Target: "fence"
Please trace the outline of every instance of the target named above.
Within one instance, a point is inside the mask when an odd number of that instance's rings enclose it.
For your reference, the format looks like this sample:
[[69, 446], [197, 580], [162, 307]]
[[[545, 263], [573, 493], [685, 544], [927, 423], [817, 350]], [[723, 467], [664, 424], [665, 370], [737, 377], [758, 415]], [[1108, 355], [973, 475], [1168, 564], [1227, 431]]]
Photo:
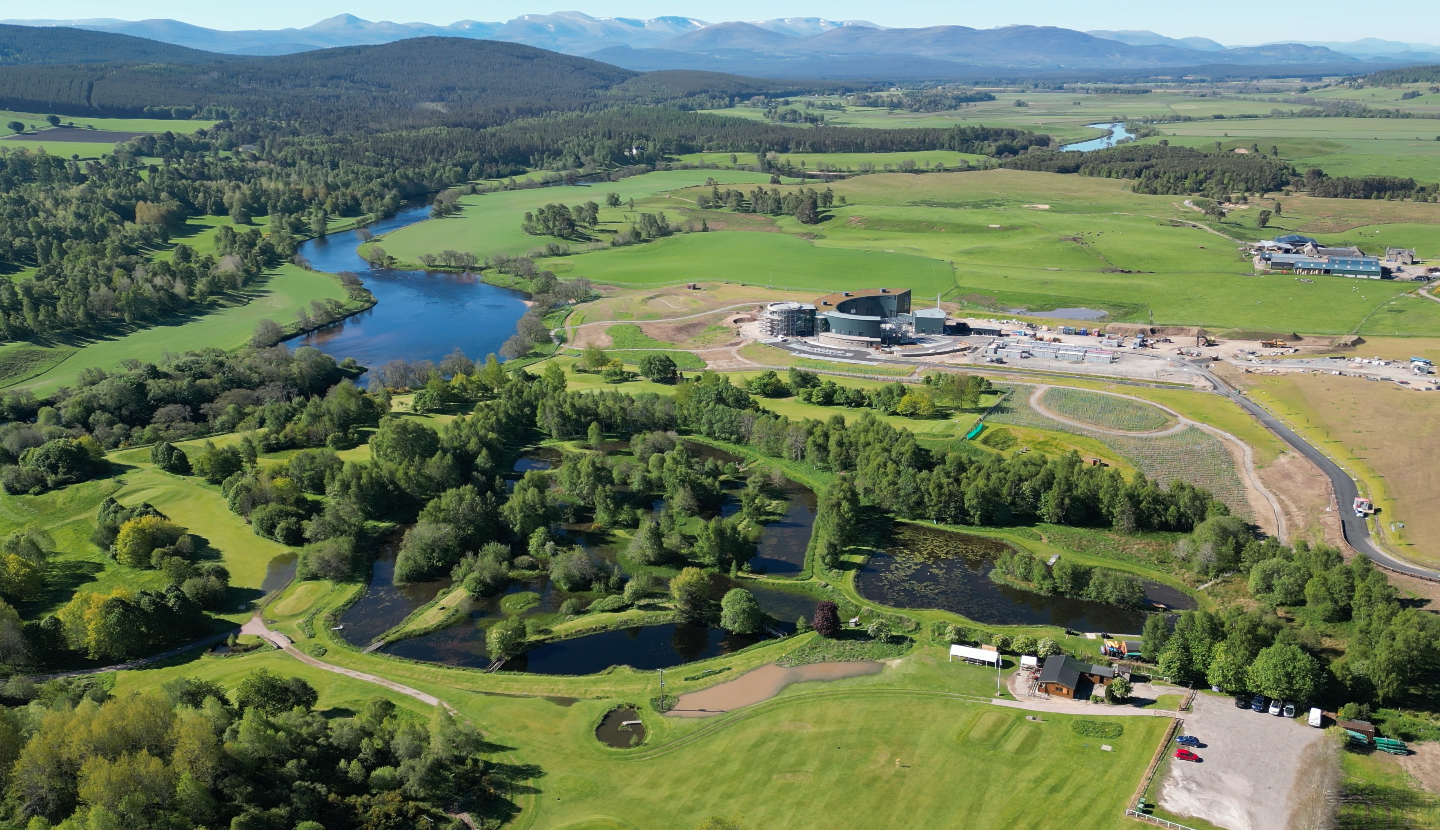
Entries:
[[1128, 817], [1133, 817], [1145, 822], [1168, 828], [1172, 830], [1194, 830], [1187, 826], [1174, 822], [1143, 813], [1133, 809], [1127, 809], [1124, 814]]

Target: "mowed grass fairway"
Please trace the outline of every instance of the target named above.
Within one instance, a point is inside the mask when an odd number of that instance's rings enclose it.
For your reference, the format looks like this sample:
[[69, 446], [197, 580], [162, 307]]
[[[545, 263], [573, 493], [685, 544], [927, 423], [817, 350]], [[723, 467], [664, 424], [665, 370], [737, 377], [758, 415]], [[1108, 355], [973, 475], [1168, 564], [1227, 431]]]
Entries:
[[[246, 345], [260, 319], [269, 318], [283, 325], [293, 321], [296, 310], [308, 306], [312, 300], [330, 298], [345, 301], [345, 292], [334, 277], [287, 264], [274, 268], [264, 280], [247, 288], [248, 302], [99, 339], [56, 344], [54, 348], [64, 352], [57, 363], [47, 364], [37, 352], [37, 346], [27, 342], [13, 343], [0, 348], [0, 366], [5, 366], [11, 352], [25, 352], [10, 362], [17, 366], [20, 374], [0, 379], [0, 384], [25, 386], [42, 395], [62, 386], [73, 386], [80, 371], [90, 366], [112, 369], [131, 357], [148, 363], [159, 359], [166, 351], [177, 353], [211, 347], [229, 350]], [[31, 373], [36, 369], [45, 369], [39, 376]]]
[[[523, 811], [510, 826], [518, 830], [666, 830], [694, 827], [711, 816], [742, 817], [746, 827], [810, 830], [1062, 828], [1093, 830], [1127, 827], [1122, 813], [1169, 722], [1159, 717], [1107, 717], [1101, 706], [1094, 717], [1123, 724], [1124, 735], [1104, 741], [1076, 734], [1069, 716], [1044, 713], [1044, 722], [1028, 722], [1023, 711], [951, 695], [987, 695], [994, 690], [994, 671], [947, 661], [940, 647], [922, 647], [875, 676], [792, 685], [778, 697], [713, 719], [663, 718], [642, 704], [655, 691], [654, 674], [619, 670], [585, 679], [494, 675], [415, 664], [333, 648], [322, 659], [377, 673], [437, 695], [483, 731], [488, 742], [508, 749], [490, 756], [498, 763], [533, 765], [538, 774], [527, 783], [535, 792], [517, 797]], [[303, 677], [320, 691], [319, 708], [355, 708], [368, 697], [384, 695], [424, 718], [428, 715], [412, 701], [380, 688], [313, 669], [272, 651], [232, 658], [193, 657], [169, 667], [119, 673], [116, 691], [153, 688], [176, 676], [200, 676], [231, 688], [257, 667]], [[639, 703], [648, 738], [636, 749], [612, 750], [594, 739], [594, 729], [606, 712], [624, 703]], [[720, 659], [735, 669], [704, 684], [723, 682], [760, 663], [748, 652]], [[562, 686], [582, 688], [587, 697], [573, 703], [528, 695], [563, 694]], [[774, 660], [773, 643], [763, 661]]]
[[[579, 829], [611, 826], [644, 830], [693, 826], [711, 815], [743, 817], [746, 826], [805, 829], [936, 828], [1100, 828], [1120, 826], [1125, 805], [1167, 724], [1160, 718], [1125, 718], [1126, 734], [1110, 743], [1116, 751], [1101, 752], [1099, 740], [1081, 737], [1069, 728], [1069, 717], [1047, 715], [1044, 724], [1027, 722], [1022, 711], [951, 699], [935, 693], [874, 690], [847, 692], [810, 690], [756, 705], [717, 729], [677, 745], [635, 750], [633, 757], [599, 748], [587, 733], [603, 707], [588, 704], [567, 712], [561, 742], [590, 742], [589, 751], [568, 751], [574, 760], [562, 773], [540, 779], [533, 820], [518, 827]], [[621, 823], [605, 825], [603, 818], [619, 819]]]

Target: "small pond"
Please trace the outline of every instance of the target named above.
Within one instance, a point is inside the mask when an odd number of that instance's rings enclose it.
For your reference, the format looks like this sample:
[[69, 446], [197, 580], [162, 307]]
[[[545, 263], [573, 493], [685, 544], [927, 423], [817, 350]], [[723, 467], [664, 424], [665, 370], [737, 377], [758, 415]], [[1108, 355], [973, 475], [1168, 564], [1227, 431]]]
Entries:
[[537, 447], [525, 451], [522, 455], [517, 458], [512, 466], [512, 470], [517, 473], [524, 473], [534, 471], [544, 472], [555, 468], [563, 462], [563, 452], [552, 447]]
[[599, 741], [613, 748], [626, 749], [637, 746], [643, 742], [646, 732], [637, 710], [633, 708], [617, 708], [607, 713], [597, 728], [595, 734]]
[[1086, 125], [1093, 129], [1107, 130], [1109, 134], [1097, 138], [1065, 145], [1061, 149], [1065, 151], [1090, 151], [1108, 148], [1114, 146], [1119, 142], [1135, 137], [1125, 127], [1124, 123], [1101, 123]]
[[266, 574], [262, 581], [260, 589], [263, 594], [269, 594], [283, 588], [292, 581], [296, 573], [298, 558], [296, 553], [283, 553], [273, 558], [267, 565]]
[[816, 515], [817, 501], [814, 491], [786, 478], [781, 486], [787, 501], [787, 509], [782, 519], [763, 525], [755, 554], [750, 561], [753, 570], [773, 576], [796, 576], [803, 570]]
[[[988, 575], [1006, 543], [994, 539], [905, 524], [897, 524], [888, 549], [873, 556], [856, 578], [856, 589], [865, 598], [890, 607], [949, 610], [987, 625], [1049, 625], [1094, 632], [1140, 633], [1146, 612], [1094, 602], [1033, 593], [994, 583]], [[1194, 608], [1192, 599], [1170, 587], [1144, 581], [1148, 597], [1174, 609]]]

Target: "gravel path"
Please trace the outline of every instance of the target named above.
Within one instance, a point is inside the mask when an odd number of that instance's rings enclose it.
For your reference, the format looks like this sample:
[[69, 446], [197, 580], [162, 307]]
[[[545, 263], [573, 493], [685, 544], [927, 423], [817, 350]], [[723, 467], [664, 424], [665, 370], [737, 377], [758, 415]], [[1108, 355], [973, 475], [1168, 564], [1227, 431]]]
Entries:
[[253, 634], [262, 637], [298, 660], [312, 667], [377, 685], [407, 696], [432, 706], [443, 706], [454, 715], [455, 710], [448, 704], [434, 696], [384, 678], [323, 662], [295, 648], [289, 638], [284, 634], [269, 630], [258, 613], [241, 628], [243, 634]]

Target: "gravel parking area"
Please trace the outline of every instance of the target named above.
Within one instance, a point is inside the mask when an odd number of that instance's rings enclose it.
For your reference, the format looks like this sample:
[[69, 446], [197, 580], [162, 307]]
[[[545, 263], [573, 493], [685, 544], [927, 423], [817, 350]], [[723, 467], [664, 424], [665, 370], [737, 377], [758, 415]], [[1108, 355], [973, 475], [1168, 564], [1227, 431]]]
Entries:
[[1280, 830], [1287, 827], [1293, 807], [1291, 800], [1303, 750], [1324, 738], [1324, 731], [1308, 727], [1303, 720], [1290, 720], [1236, 707], [1232, 697], [1199, 693], [1194, 700], [1194, 711], [1185, 715], [1184, 733], [1198, 737], [1204, 746], [1196, 750], [1202, 761], [1198, 763], [1172, 760], [1158, 799], [1161, 808], [1180, 816], [1194, 816], [1230, 830]]

